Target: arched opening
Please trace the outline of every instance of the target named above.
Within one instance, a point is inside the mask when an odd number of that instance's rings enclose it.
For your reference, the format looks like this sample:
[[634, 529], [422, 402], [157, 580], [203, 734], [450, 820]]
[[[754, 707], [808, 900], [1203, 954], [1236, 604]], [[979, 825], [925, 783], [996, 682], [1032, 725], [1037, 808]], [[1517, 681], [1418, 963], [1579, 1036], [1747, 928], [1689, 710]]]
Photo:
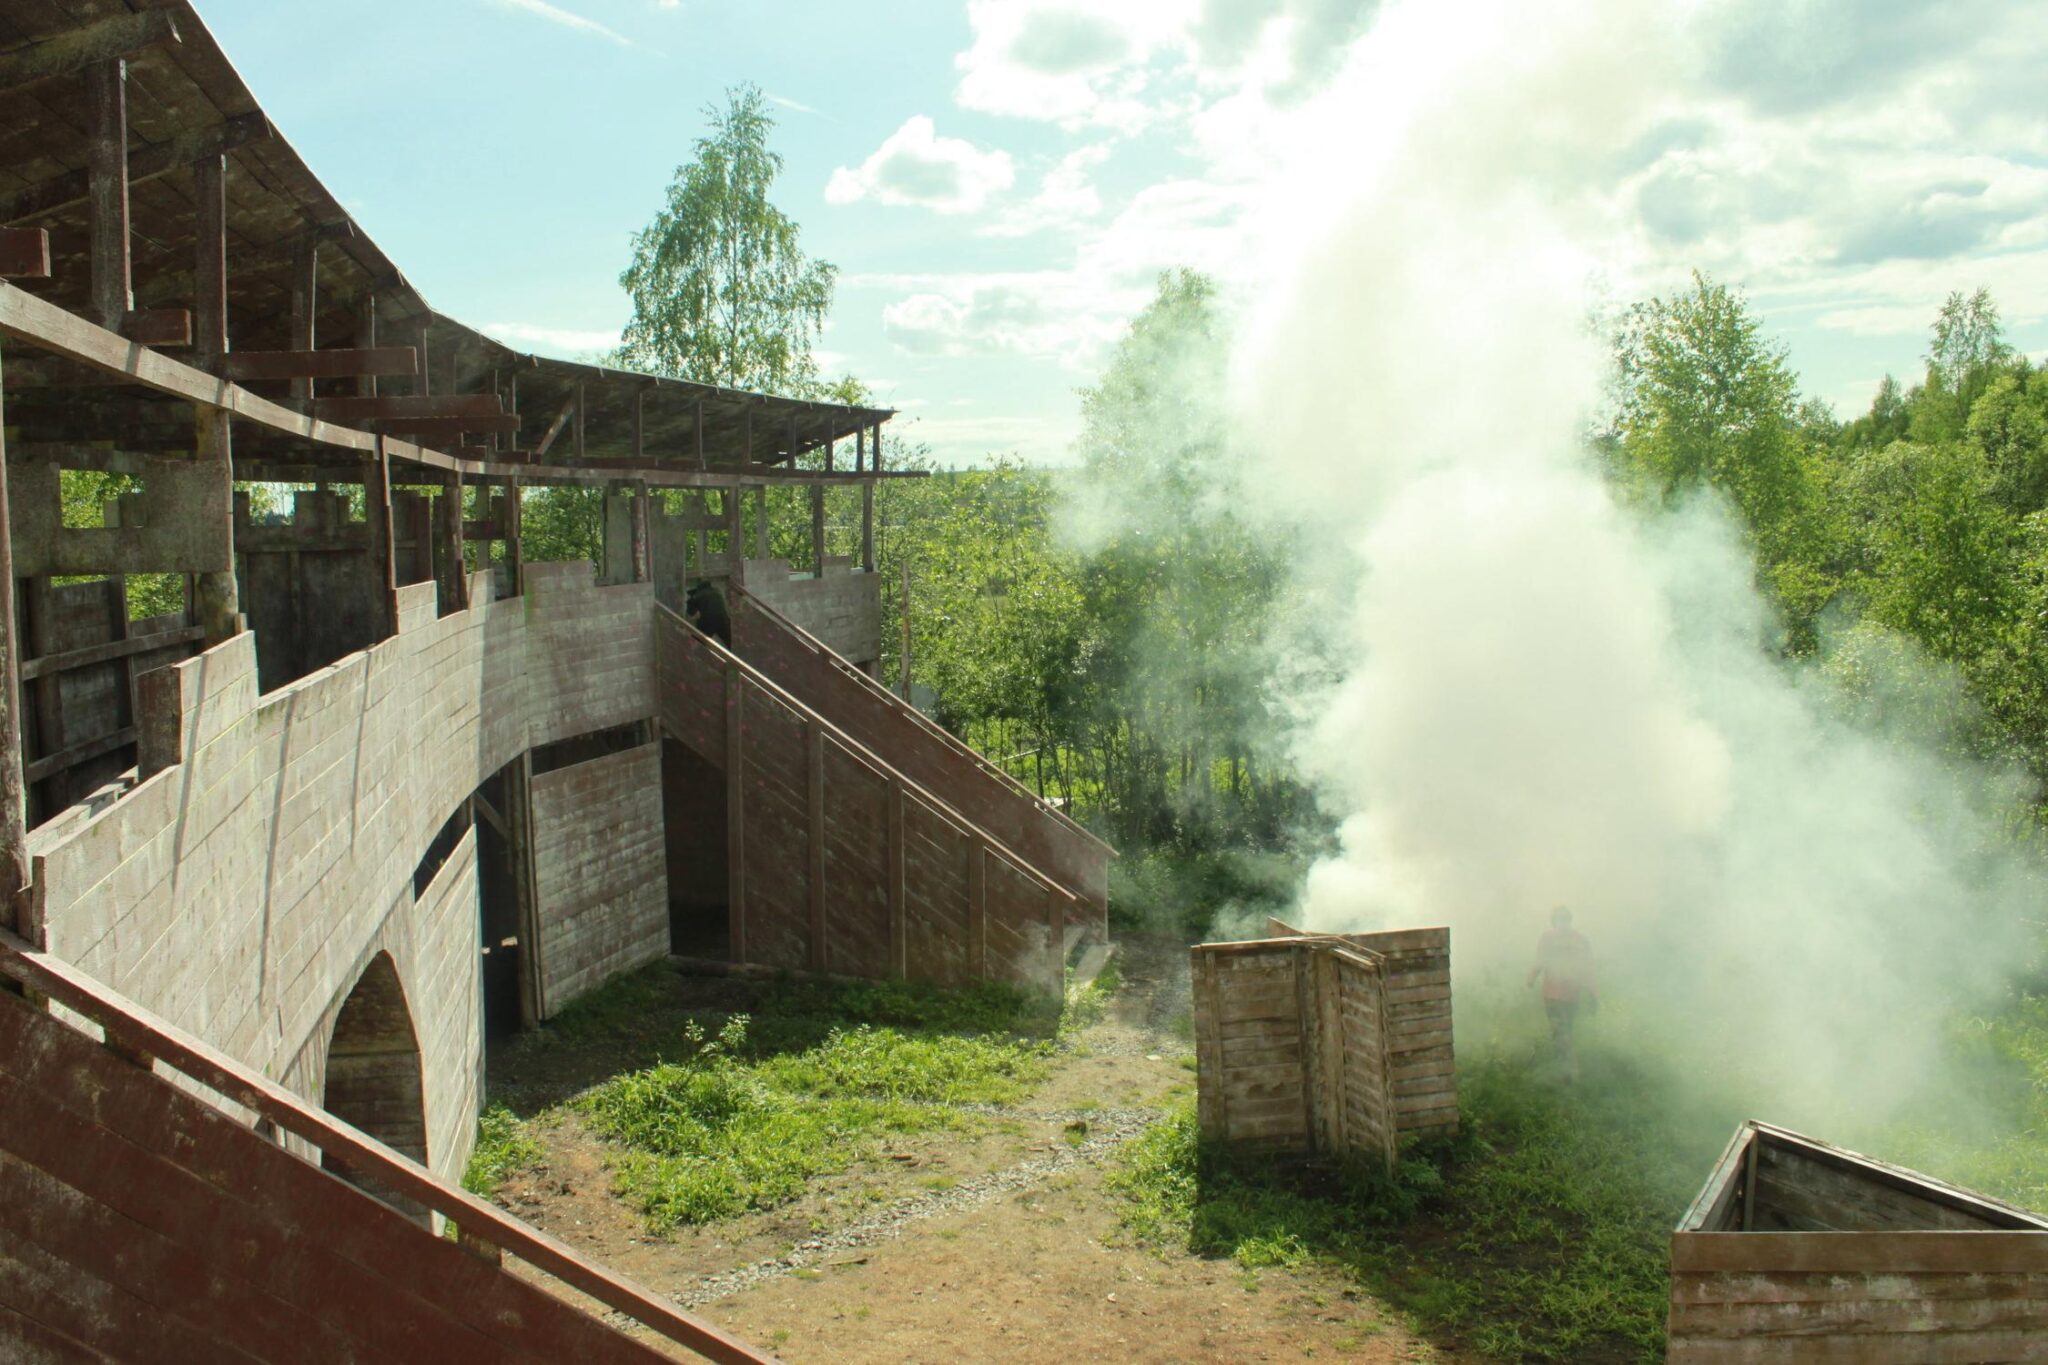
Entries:
[[[323, 1102], [329, 1112], [423, 1165], [428, 1157], [419, 1049], [403, 988], [389, 953], [379, 953], [368, 965], [346, 999], [337, 1018], [327, 1057]], [[328, 1156], [324, 1165], [423, 1224], [429, 1222], [426, 1211], [414, 1202], [380, 1186], [373, 1178], [363, 1178]]]

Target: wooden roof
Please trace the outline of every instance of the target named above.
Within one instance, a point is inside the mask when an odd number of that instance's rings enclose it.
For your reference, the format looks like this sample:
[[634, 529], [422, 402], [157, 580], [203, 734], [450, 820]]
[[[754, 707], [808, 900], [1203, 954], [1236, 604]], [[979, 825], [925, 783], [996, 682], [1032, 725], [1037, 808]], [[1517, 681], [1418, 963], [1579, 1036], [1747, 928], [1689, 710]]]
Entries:
[[[293, 343], [294, 268], [316, 244], [315, 347], [421, 346], [430, 394], [493, 393], [516, 405], [520, 425], [493, 443], [500, 449], [536, 450], [556, 431], [542, 464], [566, 464], [574, 457], [569, 414], [581, 387], [584, 453], [592, 460], [632, 456], [637, 402], [644, 464], [668, 463], [715, 472], [758, 472], [874, 427], [893, 412], [762, 395], [527, 355], [434, 311], [275, 128], [186, 0], [10, 0], [0, 11], [0, 225], [47, 229], [52, 263], [49, 278], [16, 281], [18, 287], [75, 313], [90, 314], [90, 226], [87, 177], [91, 120], [85, 79], [75, 72], [15, 84], [38, 61], [60, 66], [64, 50], [103, 39], [110, 44], [158, 39], [128, 52], [127, 108], [134, 308], [191, 308], [198, 234], [193, 162], [215, 150], [226, 152], [228, 334], [236, 352], [287, 350]], [[127, 440], [147, 447], [159, 425], [167, 445], [189, 444], [189, 425], [174, 397], [134, 387], [109, 388], [106, 377], [54, 357], [21, 363], [15, 350], [5, 370], [9, 425], [28, 422], [50, 435], [68, 405], [90, 408], [92, 429], [103, 436], [112, 417]], [[274, 433], [237, 431], [238, 456], [314, 461], [329, 457]], [[288, 402], [289, 381], [240, 380], [261, 397]], [[355, 395], [355, 379], [315, 380], [315, 397]], [[383, 394], [423, 391], [409, 378], [383, 381]]]

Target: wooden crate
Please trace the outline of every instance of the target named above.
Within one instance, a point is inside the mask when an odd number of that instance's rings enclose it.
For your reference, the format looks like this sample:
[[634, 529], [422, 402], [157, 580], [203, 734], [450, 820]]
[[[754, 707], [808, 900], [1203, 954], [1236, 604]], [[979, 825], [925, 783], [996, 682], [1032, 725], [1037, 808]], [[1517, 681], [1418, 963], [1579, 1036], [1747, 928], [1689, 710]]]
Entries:
[[2048, 1357], [2048, 1218], [1940, 1181], [1753, 1120], [1741, 1127], [1673, 1236], [1667, 1359], [1676, 1362], [1884, 1362], [2041, 1360]]
[[1393, 1166], [1397, 1150], [1387, 1039], [1386, 984], [1383, 962], [1324, 937], [1197, 945], [1191, 952], [1198, 1073], [1198, 1115], [1202, 1133], [1242, 1148], [1291, 1154], [1357, 1154]]
[[[1447, 926], [1414, 929], [1326, 936], [1381, 960], [1387, 994], [1388, 1059], [1398, 1138], [1403, 1142], [1456, 1133], [1458, 1115], [1450, 968], [1450, 935]], [[1282, 920], [1268, 918], [1268, 934], [1280, 938], [1308, 937]]]

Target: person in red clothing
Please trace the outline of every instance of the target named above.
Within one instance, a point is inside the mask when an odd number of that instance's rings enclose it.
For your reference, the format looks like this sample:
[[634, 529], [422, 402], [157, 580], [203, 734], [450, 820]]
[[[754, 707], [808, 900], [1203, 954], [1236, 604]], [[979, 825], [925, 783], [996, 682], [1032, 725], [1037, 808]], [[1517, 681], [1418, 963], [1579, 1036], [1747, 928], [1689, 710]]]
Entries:
[[1573, 1037], [1575, 1020], [1580, 1011], [1597, 1008], [1597, 991], [1589, 941], [1571, 927], [1571, 911], [1561, 906], [1552, 911], [1551, 928], [1542, 934], [1537, 945], [1537, 963], [1527, 978], [1532, 986], [1541, 981], [1542, 996], [1552, 1035], [1555, 1056], [1561, 1068], [1568, 1073], [1576, 1073]]

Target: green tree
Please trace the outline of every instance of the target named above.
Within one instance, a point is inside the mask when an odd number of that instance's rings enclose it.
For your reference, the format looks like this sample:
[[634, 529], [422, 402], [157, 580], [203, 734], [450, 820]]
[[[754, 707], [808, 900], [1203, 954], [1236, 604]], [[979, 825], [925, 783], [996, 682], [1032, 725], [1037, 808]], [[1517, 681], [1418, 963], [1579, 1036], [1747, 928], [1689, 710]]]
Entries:
[[1974, 403], [2014, 354], [2004, 338], [1998, 310], [1988, 290], [1980, 288], [1966, 299], [1960, 291], [1950, 293], [1932, 327], [1930, 346], [1926, 359], [1926, 382], [1914, 415], [1912, 434], [1919, 440], [1952, 439], [1961, 435]]
[[694, 159], [677, 168], [663, 207], [649, 226], [634, 236], [632, 261], [620, 278], [634, 306], [616, 356], [620, 364], [647, 372], [756, 391], [803, 395], [815, 391], [818, 376], [810, 348], [830, 308], [836, 268], [806, 256], [800, 247], [798, 225], [770, 202], [769, 194], [784, 162], [768, 145], [774, 122], [761, 91], [750, 84], [728, 90], [724, 107], [706, 107], [711, 130], [696, 141]]

